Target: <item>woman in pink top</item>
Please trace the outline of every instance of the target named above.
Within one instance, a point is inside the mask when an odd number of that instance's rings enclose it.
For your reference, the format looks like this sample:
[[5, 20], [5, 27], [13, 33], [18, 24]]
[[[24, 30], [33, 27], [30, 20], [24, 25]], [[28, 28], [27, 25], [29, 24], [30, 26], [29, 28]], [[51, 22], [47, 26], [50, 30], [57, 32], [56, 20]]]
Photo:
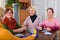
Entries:
[[[42, 28], [46, 30], [51, 32], [55, 32], [55, 31], [59, 30], [59, 23], [58, 19], [53, 17], [54, 13], [54, 12], [53, 8], [48, 8], [47, 11], [47, 16], [49, 16], [45, 19], [44, 20], [41, 26]], [[58, 36], [56, 35], [54, 39], [54, 40], [58, 40]]]
[[53, 17], [54, 13], [54, 10], [52, 8], [48, 8], [47, 10], [47, 14], [48, 18], [44, 19], [44, 20], [41, 26], [48, 31], [57, 31], [59, 28], [59, 23], [58, 19]]
[[36, 15], [36, 11], [35, 7], [30, 7], [29, 6], [28, 11], [30, 15], [31, 16], [28, 16], [25, 20], [23, 24], [23, 27], [30, 29], [34, 29], [34, 28], [38, 30], [42, 30], [42, 27], [39, 27], [40, 22], [40, 18]]

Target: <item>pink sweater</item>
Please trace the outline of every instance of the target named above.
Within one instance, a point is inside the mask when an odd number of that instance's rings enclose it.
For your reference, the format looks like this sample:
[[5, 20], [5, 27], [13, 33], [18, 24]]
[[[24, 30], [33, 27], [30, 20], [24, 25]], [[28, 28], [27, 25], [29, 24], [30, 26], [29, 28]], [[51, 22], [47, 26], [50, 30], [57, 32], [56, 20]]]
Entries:
[[30, 18], [30, 16], [28, 16], [25, 20], [23, 24], [24, 25], [29, 27], [27, 28], [34, 28], [39, 29], [40, 22], [40, 18], [38, 16], [35, 20], [33, 24]]
[[49, 22], [47, 18], [45, 19], [44, 20], [41, 26], [44, 28], [45, 27], [50, 27], [51, 29], [51, 31], [57, 31], [59, 29], [58, 25], [59, 27], [59, 23], [58, 19], [54, 18], [53, 19], [53, 20]]

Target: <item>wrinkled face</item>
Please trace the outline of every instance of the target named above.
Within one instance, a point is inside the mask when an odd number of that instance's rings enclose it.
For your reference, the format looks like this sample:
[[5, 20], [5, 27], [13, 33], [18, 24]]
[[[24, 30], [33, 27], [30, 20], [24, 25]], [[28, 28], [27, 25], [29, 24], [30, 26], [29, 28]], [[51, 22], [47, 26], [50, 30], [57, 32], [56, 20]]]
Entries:
[[48, 10], [47, 12], [47, 16], [50, 17], [54, 16], [53, 15], [53, 14], [52, 10]]
[[29, 12], [30, 16], [33, 16], [34, 15], [36, 11], [34, 9], [30, 9]]
[[13, 15], [10, 9], [8, 12], [7, 11], [5, 15], [7, 18], [11, 18]]

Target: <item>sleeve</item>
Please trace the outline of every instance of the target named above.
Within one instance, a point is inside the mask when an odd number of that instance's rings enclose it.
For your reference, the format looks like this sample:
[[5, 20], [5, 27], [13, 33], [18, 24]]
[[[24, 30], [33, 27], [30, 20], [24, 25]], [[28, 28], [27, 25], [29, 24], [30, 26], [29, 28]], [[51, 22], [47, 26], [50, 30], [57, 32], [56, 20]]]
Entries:
[[53, 27], [51, 27], [51, 31], [58, 31], [59, 29], [59, 20], [57, 19], [55, 19], [55, 26]]
[[38, 25], [36, 27], [38, 30], [41, 26], [39, 25], [41, 25], [41, 21], [39, 17], [38, 18]]
[[21, 24], [20, 26], [16, 21], [14, 17], [13, 20], [15, 21], [16, 25], [17, 28], [21, 28]]
[[44, 19], [42, 23], [41, 22], [41, 27], [44, 28], [46, 20]]
[[59, 20], [57, 18], [55, 22], [56, 24], [54, 25], [59, 26]]
[[24, 22], [23, 25], [26, 26], [28, 25], [28, 17], [27, 17]]
[[21, 28], [21, 24], [20, 26], [17, 22], [16, 25], [16, 27], [19, 28]]
[[38, 22], [38, 26], [40, 26], [42, 21], [39, 17]]
[[6, 24], [6, 20], [4, 20], [3, 19], [2, 24]]
[[2, 23], [4, 28], [7, 29], [8, 29], [7, 25], [5, 24], [7, 24], [5, 19], [4, 21], [3, 19], [3, 22]]
[[[7, 25], [5, 24], [3, 24], [3, 27], [8, 30], [8, 29]], [[13, 32], [13, 30], [9, 30], [12, 34]]]
[[52, 26], [54, 27], [49, 27], [51, 28], [51, 32], [55, 32], [59, 30], [58, 26]]

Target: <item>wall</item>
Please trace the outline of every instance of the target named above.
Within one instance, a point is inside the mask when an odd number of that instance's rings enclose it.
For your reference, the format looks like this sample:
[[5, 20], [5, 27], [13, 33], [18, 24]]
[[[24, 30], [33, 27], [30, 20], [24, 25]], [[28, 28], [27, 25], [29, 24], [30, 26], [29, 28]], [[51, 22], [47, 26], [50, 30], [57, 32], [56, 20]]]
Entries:
[[45, 15], [44, 13], [45, 7], [44, 2], [45, 4], [45, 0], [31, 0], [31, 5], [36, 7], [37, 9], [38, 10], [36, 14], [40, 17], [41, 21], [44, 19]]
[[60, 22], [60, 0], [57, 1], [57, 0], [56, 1], [56, 16], [59, 20], [59, 24]]
[[6, 0], [0, 0], [0, 8], [1, 6], [4, 10], [5, 8]]
[[54, 17], [57, 17], [60, 21], [60, 0], [31, 0], [31, 5], [36, 7], [38, 10], [37, 15], [41, 17], [42, 20], [43, 18], [47, 17], [46, 9], [52, 7], [54, 9], [55, 13], [54, 12]]

